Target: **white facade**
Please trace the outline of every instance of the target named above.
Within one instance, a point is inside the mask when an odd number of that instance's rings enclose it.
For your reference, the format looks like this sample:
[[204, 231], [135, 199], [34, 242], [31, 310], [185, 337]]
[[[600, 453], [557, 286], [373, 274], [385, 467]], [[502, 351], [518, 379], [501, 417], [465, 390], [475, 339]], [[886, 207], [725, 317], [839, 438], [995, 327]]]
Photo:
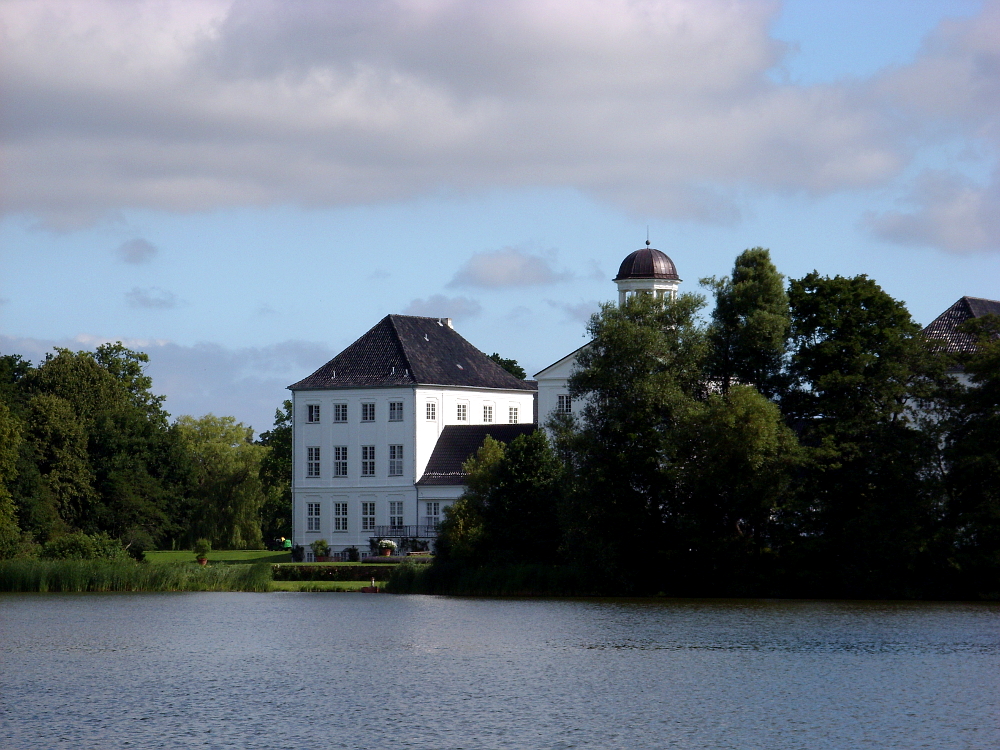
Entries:
[[582, 404], [570, 398], [569, 392], [568, 381], [575, 368], [577, 355], [585, 347], [581, 348], [564, 357], [536, 374], [535, 379], [538, 384], [538, 405], [539, 425], [544, 427], [547, 420], [554, 413], [570, 413], [578, 415], [582, 408]]
[[305, 547], [317, 539], [325, 539], [335, 553], [354, 546], [366, 555], [370, 539], [382, 527], [418, 527], [435, 524], [446, 506], [461, 494], [463, 486], [421, 487], [418, 495], [417, 480], [421, 477], [443, 428], [448, 425], [508, 424], [515, 417], [518, 423], [532, 423], [534, 392], [525, 390], [513, 391], [415, 385], [396, 387], [293, 390], [293, 544]]

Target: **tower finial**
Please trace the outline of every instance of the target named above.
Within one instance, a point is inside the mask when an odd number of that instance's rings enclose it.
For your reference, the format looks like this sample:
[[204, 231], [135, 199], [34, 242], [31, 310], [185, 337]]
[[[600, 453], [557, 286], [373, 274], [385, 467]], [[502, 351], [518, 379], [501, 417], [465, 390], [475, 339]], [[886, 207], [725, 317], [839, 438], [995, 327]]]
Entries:
[[649, 227], [647, 224], [647, 234], [646, 245], [647, 247], [650, 246], [649, 231]]

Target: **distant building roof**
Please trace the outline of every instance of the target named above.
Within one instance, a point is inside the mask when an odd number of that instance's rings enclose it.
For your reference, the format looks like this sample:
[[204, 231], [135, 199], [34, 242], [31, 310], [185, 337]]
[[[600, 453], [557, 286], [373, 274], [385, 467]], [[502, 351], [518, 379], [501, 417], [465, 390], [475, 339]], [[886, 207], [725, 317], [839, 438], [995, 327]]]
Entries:
[[495, 389], [536, 391], [537, 384], [516, 378], [468, 342], [452, 328], [449, 319], [396, 315], [388, 315], [351, 345], [308, 377], [287, 387], [292, 390], [330, 389], [365, 387], [384, 387], [408, 385], [432, 385]]
[[461, 467], [482, 445], [488, 435], [501, 442], [508, 443], [519, 435], [532, 433], [537, 429], [535, 424], [488, 424], [484, 425], [464, 426], [454, 425], [444, 427], [433, 451], [423, 475], [416, 484], [420, 486], [441, 485], [461, 485], [465, 483], [466, 476]]
[[621, 264], [618, 274], [614, 281], [637, 278], [648, 279], [648, 278], [680, 280], [674, 263], [667, 255], [656, 249], [647, 246], [635, 251], [626, 257]]
[[976, 348], [975, 336], [956, 330], [960, 325], [968, 320], [981, 317], [988, 314], [1000, 314], [1000, 301], [971, 297], [962, 297], [923, 330], [925, 336], [943, 341], [942, 349], [949, 354], [972, 353]]

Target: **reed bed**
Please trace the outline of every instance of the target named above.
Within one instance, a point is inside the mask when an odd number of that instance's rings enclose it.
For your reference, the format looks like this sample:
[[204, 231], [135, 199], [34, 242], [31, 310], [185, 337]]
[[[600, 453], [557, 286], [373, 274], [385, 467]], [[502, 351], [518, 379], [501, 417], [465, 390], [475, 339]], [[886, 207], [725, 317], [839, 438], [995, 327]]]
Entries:
[[0, 592], [143, 592], [166, 591], [269, 591], [272, 578], [271, 568], [269, 564], [211, 566], [146, 563], [129, 561], [79, 560], [0, 560]]

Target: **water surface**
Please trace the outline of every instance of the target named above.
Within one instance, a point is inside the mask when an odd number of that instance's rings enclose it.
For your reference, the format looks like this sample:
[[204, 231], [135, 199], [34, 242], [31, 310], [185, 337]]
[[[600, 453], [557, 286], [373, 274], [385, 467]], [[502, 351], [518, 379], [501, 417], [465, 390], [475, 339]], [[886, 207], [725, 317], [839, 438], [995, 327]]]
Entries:
[[390, 748], [741, 748], [896, 748], [971, 749], [1000, 747], [1000, 607], [974, 604], [719, 601], [503, 600], [322, 594], [170, 594], [0, 595], [0, 748]]

